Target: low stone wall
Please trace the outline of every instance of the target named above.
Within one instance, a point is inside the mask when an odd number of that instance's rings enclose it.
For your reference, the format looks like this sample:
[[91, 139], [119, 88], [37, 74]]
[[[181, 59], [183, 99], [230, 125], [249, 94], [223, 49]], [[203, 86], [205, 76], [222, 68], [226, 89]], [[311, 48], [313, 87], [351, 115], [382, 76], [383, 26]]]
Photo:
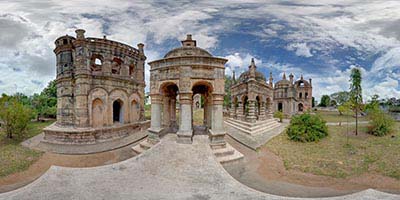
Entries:
[[95, 128], [76, 128], [58, 127], [55, 123], [49, 126], [44, 129], [44, 139], [46, 142], [58, 144], [94, 144], [108, 141], [128, 136], [147, 129], [150, 125], [150, 121], [145, 121], [141, 122], [119, 125], [115, 125], [110, 127]]

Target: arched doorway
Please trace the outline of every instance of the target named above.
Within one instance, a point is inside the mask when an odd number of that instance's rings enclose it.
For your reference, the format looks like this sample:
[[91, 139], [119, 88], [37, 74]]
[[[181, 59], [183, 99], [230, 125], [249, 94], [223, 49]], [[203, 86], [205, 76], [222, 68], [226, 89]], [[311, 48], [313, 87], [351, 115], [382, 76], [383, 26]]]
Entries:
[[249, 112], [248, 107], [248, 97], [246, 96], [244, 96], [242, 101], [243, 107], [243, 115], [246, 116], [248, 115], [248, 110]]
[[192, 121], [193, 133], [197, 135], [206, 134], [207, 134], [207, 128], [211, 128], [212, 100], [211, 96], [212, 91], [212, 87], [209, 83], [205, 82], [199, 82], [195, 84], [194, 84], [192, 88], [193, 95], [192, 96], [192, 101], [195, 96], [201, 95], [200, 96], [200, 98], [205, 100], [203, 106], [196, 110], [193, 110], [193, 106], [191, 112], [192, 117]]
[[303, 105], [301, 102], [299, 105], [298, 103], [298, 110], [299, 112], [303, 112], [303, 108], [304, 110]]
[[113, 101], [113, 123], [119, 123], [123, 124], [124, 123], [123, 114], [123, 103], [120, 99]]
[[284, 103], [280, 102], [278, 104], [278, 111], [284, 112], [283, 111], [283, 104]]
[[177, 113], [177, 106], [178, 102], [177, 100], [179, 92], [179, 88], [176, 84], [171, 82], [168, 82], [163, 84], [160, 88], [160, 92], [162, 96], [163, 100], [162, 101], [162, 123], [163, 127], [169, 129], [169, 132], [175, 132], [178, 130], [178, 126], [177, 121], [179, 121], [179, 117], [180, 117], [179, 113]]
[[97, 98], [93, 101], [92, 106], [92, 125], [94, 128], [98, 128], [103, 126], [104, 122], [104, 117], [103, 119], [104, 112], [104, 108], [103, 101]]

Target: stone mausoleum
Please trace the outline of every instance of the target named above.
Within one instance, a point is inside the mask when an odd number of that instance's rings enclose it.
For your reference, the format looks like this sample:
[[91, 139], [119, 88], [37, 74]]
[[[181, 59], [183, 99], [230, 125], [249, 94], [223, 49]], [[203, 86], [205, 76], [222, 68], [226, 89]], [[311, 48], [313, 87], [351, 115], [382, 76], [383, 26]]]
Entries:
[[[149, 63], [151, 67], [150, 72], [150, 80], [151, 112], [151, 126], [149, 130], [149, 139], [157, 140], [165, 132], [176, 132], [178, 138], [178, 142], [185, 143], [191, 143], [194, 131], [193, 122], [193, 98], [202, 95], [204, 100], [204, 122], [202, 126], [210, 138], [211, 144], [220, 145], [225, 145], [224, 137], [225, 133], [223, 122], [223, 101], [225, 92], [224, 89], [224, 76], [226, 59], [222, 58], [214, 57], [204, 49], [197, 47], [196, 42], [191, 35], [187, 35], [186, 40], [182, 41], [182, 46], [169, 51], [163, 58]], [[179, 102], [179, 121], [177, 118], [176, 102]]]
[[307, 110], [312, 108], [312, 90], [311, 79], [305, 81], [302, 74], [299, 80], [294, 81], [294, 75], [290, 73], [288, 81], [284, 72], [282, 79], [273, 84], [273, 78], [271, 72], [267, 83], [265, 76], [262, 73], [258, 71], [253, 58], [248, 70], [241, 74], [238, 80], [235, 79], [235, 74], [233, 74], [233, 84], [231, 87], [231, 100], [230, 117], [243, 121], [254, 123], [257, 121], [261, 121], [272, 118], [272, 113], [279, 110], [283, 112], [287, 117]]
[[57, 122], [48, 127], [44, 131], [44, 140], [53, 143], [84, 144], [93, 144], [127, 136], [147, 128], [144, 116], [144, 66], [146, 58], [143, 48], [144, 44], [138, 44], [137, 48], [104, 38], [86, 38], [82, 29], [77, 29], [75, 38], [67, 35], [58, 38], [55, 42], [56, 47], [53, 51], [56, 55], [57, 71], [56, 81], [57, 91]]

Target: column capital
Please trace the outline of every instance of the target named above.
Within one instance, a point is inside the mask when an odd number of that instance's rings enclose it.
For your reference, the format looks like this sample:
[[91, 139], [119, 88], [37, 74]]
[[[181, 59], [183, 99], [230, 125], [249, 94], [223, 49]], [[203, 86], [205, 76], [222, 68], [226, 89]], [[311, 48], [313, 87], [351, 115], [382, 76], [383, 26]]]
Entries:
[[180, 93], [179, 96], [179, 100], [180, 102], [178, 103], [183, 104], [192, 104], [192, 96], [193, 96], [192, 92], [188, 93], [190, 92], [186, 93]]
[[151, 100], [152, 105], [153, 103], [156, 104], [161, 104], [163, 99], [163, 96], [159, 94], [150, 94]]

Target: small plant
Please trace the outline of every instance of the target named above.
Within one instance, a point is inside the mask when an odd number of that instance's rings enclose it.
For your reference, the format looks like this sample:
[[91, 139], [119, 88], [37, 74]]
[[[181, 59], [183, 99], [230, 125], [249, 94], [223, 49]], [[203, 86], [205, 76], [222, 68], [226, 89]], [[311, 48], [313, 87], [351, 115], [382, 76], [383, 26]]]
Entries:
[[284, 115], [282, 111], [276, 111], [273, 116], [274, 118], [278, 118], [279, 120], [279, 122], [283, 122]]
[[394, 122], [393, 118], [387, 114], [382, 111], [378, 109], [377, 110], [373, 110], [373, 111], [368, 114], [370, 114], [370, 118], [371, 120], [368, 127], [368, 133], [377, 136], [384, 136], [391, 132], [393, 130]]
[[303, 142], [309, 142], [318, 141], [328, 135], [328, 130], [326, 124], [326, 123], [320, 116], [316, 115], [312, 115], [309, 113], [304, 113], [304, 114], [293, 116], [290, 122], [290, 124], [286, 132], [290, 140], [298, 141]]

